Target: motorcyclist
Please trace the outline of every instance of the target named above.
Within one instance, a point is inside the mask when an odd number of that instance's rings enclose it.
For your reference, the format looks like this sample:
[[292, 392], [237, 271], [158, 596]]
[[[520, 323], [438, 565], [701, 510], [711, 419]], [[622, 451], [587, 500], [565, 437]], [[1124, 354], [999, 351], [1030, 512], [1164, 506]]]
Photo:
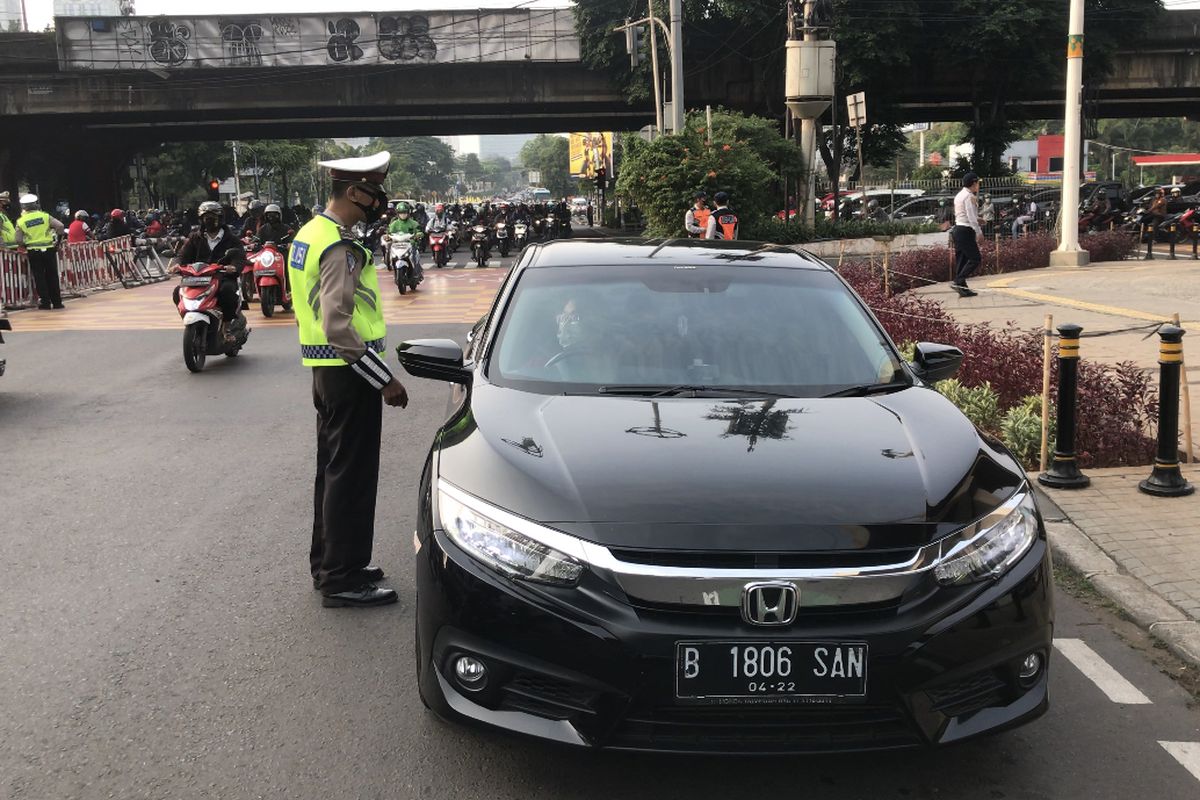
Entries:
[[887, 213], [881, 208], [878, 200], [873, 198], [868, 201], [866, 215], [867, 219], [877, 222], [884, 222], [888, 221]]
[[1035, 220], [1037, 213], [1037, 206], [1028, 194], [1022, 194], [1019, 199], [1017, 215], [1012, 224], [1012, 236], [1015, 240], [1019, 235], [1022, 228]]
[[266, 203], [261, 200], [255, 200], [250, 203], [246, 217], [245, 216], [241, 230], [242, 236], [257, 236], [258, 229], [263, 224]]
[[[387, 231], [391, 235], [412, 234], [412, 244], [418, 247], [424, 235], [421, 225], [415, 220], [407, 203], [401, 202], [396, 207], [396, 215], [389, 225]], [[423, 279], [423, 271], [421, 266], [419, 250], [413, 250], [412, 255], [415, 275], [418, 281]], [[392, 266], [389, 253], [388, 264], [389, 270]]]
[[294, 231], [287, 226], [282, 220], [282, 209], [276, 204], [272, 203], [265, 207], [262, 221], [255, 235], [256, 240], [260, 245], [271, 241], [277, 245], [283, 245], [289, 240]]
[[429, 220], [425, 228], [425, 232], [447, 231], [450, 226], [451, 220], [444, 203], [437, 203], [434, 210], [434, 214]]
[[85, 210], [79, 210], [75, 212], [73, 222], [67, 227], [67, 242], [73, 244], [82, 243], [88, 240], [91, 229], [87, 223], [88, 215]]
[[1106, 225], [1113, 215], [1114, 210], [1112, 202], [1108, 195], [1106, 190], [1102, 188], [1095, 193], [1093, 200], [1088, 212], [1090, 214], [1089, 227], [1093, 229], [1099, 229]]
[[125, 212], [121, 209], [115, 208], [110, 211], [109, 219], [100, 238], [104, 240], [108, 240], [117, 238], [130, 234], [130, 230], [125, 218]]
[[[240, 314], [241, 302], [238, 284], [238, 277], [246, 262], [246, 254], [241, 242], [228, 226], [223, 224], [221, 206], [213, 201], [204, 201], [199, 208], [200, 227], [182, 243], [177, 258], [178, 264], [207, 263], [221, 264], [224, 268], [219, 274], [218, 304], [226, 321], [230, 324]], [[226, 331], [226, 341], [234, 341], [227, 324]]]
[[417, 203], [412, 215], [413, 219], [421, 226], [422, 232], [425, 226], [428, 223], [429, 217], [424, 203]]
[[1140, 225], [1156, 227], [1166, 218], [1167, 198], [1164, 189], [1160, 187], [1156, 189], [1154, 198], [1140, 220]]

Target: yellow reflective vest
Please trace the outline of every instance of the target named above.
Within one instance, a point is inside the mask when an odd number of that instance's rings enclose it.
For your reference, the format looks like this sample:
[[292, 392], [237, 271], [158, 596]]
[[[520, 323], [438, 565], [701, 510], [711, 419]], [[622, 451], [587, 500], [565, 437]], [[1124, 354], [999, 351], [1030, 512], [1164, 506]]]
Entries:
[[24, 239], [23, 244], [26, 249], [43, 250], [53, 247], [55, 243], [55, 235], [51, 223], [50, 215], [43, 211], [27, 211], [21, 215], [16, 224], [22, 230]]
[[356, 241], [344, 239], [338, 225], [328, 217], [318, 214], [301, 228], [294, 238], [289, 250], [288, 265], [303, 365], [308, 366], [348, 366], [329, 343], [321, 323], [319, 266], [322, 255], [331, 247], [346, 241], [360, 253], [363, 265], [359, 277], [359, 285], [364, 291], [356, 292], [351, 324], [368, 348], [378, 353], [385, 349], [386, 325], [381, 307], [377, 275], [370, 252]]

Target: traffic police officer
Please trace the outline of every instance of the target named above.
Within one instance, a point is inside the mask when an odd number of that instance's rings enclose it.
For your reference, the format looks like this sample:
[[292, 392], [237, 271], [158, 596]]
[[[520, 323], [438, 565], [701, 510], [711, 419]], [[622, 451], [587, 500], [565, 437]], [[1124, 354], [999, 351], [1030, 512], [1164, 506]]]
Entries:
[[350, 232], [357, 223], [375, 223], [388, 206], [383, 184], [391, 156], [385, 151], [371, 156], [320, 162], [331, 171], [332, 195], [326, 208], [304, 225], [293, 238], [288, 260], [303, 365], [313, 368], [313, 401], [317, 411], [317, 463], [310, 565], [315, 587], [321, 591], [325, 607], [386, 605], [397, 601], [396, 591], [376, 586], [384, 572], [371, 564], [382, 423], [381, 400], [391, 406], [407, 406], [407, 392], [383, 360], [386, 330], [373, 256]]
[[25, 194], [20, 197], [22, 212], [16, 223], [16, 244], [25, 248], [39, 298], [39, 309], [64, 308], [61, 297], [56, 250], [58, 236], [63, 234], [65, 227], [60, 221], [40, 209], [38, 198], [35, 194]]
[[15, 227], [8, 213], [11, 195], [8, 191], [0, 192], [0, 249], [5, 248], [15, 248], [16, 244], [15, 235]]

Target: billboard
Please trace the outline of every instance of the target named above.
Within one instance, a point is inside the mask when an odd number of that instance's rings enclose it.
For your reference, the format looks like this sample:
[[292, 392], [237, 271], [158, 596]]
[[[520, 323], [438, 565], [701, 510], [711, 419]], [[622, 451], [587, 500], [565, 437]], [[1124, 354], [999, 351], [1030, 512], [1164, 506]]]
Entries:
[[497, 62], [578, 61], [579, 47], [572, 9], [504, 10], [302, 14], [285, 15], [233, 14], [222, 16], [101, 17], [64, 17], [56, 19], [60, 68], [67, 70], [95, 70], [233, 68], [351, 65], [395, 65]]
[[613, 134], [609, 132], [571, 132], [569, 138], [570, 176], [582, 178], [594, 178], [599, 167], [603, 166], [611, 177], [612, 171]]

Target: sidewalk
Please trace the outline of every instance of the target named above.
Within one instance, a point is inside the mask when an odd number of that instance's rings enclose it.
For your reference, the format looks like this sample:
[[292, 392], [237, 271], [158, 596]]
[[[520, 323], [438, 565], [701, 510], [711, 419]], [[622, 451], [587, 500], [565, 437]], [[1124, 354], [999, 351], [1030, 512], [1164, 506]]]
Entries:
[[[1036, 484], [1036, 473], [1029, 477], [1038, 490], [1055, 558], [1086, 577], [1098, 591], [1180, 657], [1200, 669], [1200, 493], [1178, 498], [1158, 498], [1138, 492], [1137, 483], [1150, 475], [1151, 466], [1086, 470], [1092, 486], [1081, 490], [1049, 490]], [[1192, 408], [1200, 412], [1200, 261], [1156, 259], [1152, 261], [1133, 260], [1095, 264], [1079, 269], [1043, 269], [978, 277], [970, 282], [980, 295], [962, 299], [944, 283], [915, 290], [938, 301], [960, 322], [1040, 330], [1046, 314], [1053, 314], [1055, 326], [1070, 322], [1083, 326], [1085, 334], [1124, 329], [1167, 320], [1179, 312], [1185, 331], [1184, 346]], [[1132, 361], [1157, 380], [1159, 339], [1144, 329], [1082, 340], [1082, 358], [1110, 363]], [[1200, 464], [1182, 466], [1184, 476], [1200, 488]], [[1200, 420], [1193, 419], [1193, 436], [1200, 445]]]

